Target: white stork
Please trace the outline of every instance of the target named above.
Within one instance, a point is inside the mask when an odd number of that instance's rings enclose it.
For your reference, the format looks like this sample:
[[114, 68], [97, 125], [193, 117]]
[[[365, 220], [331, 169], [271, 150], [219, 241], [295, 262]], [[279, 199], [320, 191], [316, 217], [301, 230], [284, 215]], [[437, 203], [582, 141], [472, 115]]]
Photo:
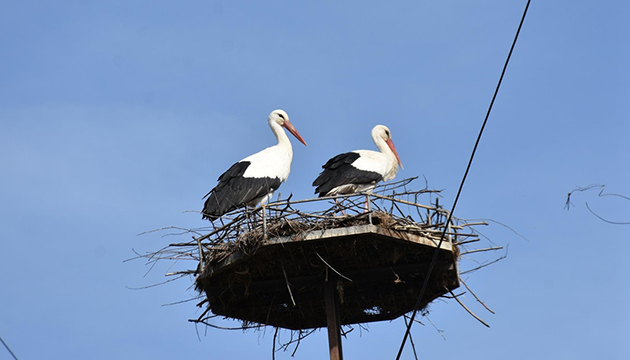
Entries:
[[268, 123], [277, 140], [277, 144], [245, 158], [233, 165], [218, 178], [218, 184], [203, 198], [207, 197], [202, 214], [203, 219], [214, 220], [228, 212], [244, 206], [256, 207], [267, 202], [272, 197], [275, 190], [288, 179], [293, 153], [290, 141], [282, 127], [286, 129], [305, 145], [307, 144], [291, 123], [285, 111], [278, 109], [271, 112], [268, 118]]
[[394, 178], [398, 170], [398, 166], [403, 167], [392, 140], [390, 131], [385, 125], [377, 125], [372, 130], [371, 135], [373, 140], [380, 152], [368, 150], [357, 150], [340, 154], [330, 159], [322, 166], [323, 170], [311, 185], [316, 186], [315, 193], [319, 193], [319, 197], [370, 191], [381, 181], [386, 181]]

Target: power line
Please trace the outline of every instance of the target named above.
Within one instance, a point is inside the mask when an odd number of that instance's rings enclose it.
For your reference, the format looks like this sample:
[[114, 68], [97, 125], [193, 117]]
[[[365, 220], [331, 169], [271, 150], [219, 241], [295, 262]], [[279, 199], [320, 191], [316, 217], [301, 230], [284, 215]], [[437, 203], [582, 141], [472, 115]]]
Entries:
[[3, 340], [1, 336], [0, 335], [0, 340], [7, 350], [12, 356], [15, 360], [19, 360], [18, 359], [16, 356], [9, 347], [7, 343]]
[[413, 323], [428, 283], [428, 280], [432, 272], [436, 262], [439, 250], [443, 241], [454, 211], [469, 171], [480, 140], [499, 90], [501, 84], [514, 48], [527, 13], [531, 0], [528, 0], [508, 55], [506, 60], [493, 96], [484, 120], [473, 149], [467, 166], [452, 207], [445, 226], [442, 232], [440, 240], [435, 251], [424, 281], [417, 301], [408, 324], [399, 350], [396, 359], [399, 360], [410, 332], [411, 327]]

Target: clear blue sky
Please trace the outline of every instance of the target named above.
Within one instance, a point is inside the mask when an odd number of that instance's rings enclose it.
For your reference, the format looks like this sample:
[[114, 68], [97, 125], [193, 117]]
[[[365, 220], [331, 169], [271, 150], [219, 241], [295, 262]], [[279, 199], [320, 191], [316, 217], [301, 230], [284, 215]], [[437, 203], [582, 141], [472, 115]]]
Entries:
[[[129, 290], [164, 280], [165, 266], [148, 273], [143, 261], [123, 262], [137, 251], [156, 250], [170, 239], [135, 234], [168, 225], [203, 227], [199, 214], [182, 212], [201, 209], [203, 195], [216, 184], [215, 179], [235, 161], [274, 143], [265, 119], [272, 109], [283, 108], [310, 146], [304, 147], [295, 141], [292, 173], [280, 191], [298, 198], [312, 197], [311, 183], [328, 157], [351, 149], [374, 149], [369, 133], [376, 123], [389, 126], [405, 168], [397, 177], [426, 176], [433, 187], [445, 189], [443, 203], [451, 205], [525, 5], [524, 1], [320, 2], [307, 5], [288, 1], [245, 2], [227, 1], [108, 1], [3, 2], [0, 6], [0, 283], [0, 335], [21, 359], [76, 359], [271, 358], [272, 331], [242, 333], [199, 329], [201, 342], [187, 319], [199, 315], [193, 304], [162, 306], [195, 295], [188, 280], [146, 290]], [[625, 1], [579, 2], [533, 1], [455, 215], [464, 218], [491, 218], [509, 225], [529, 240], [496, 225], [481, 230], [499, 245], [509, 245], [508, 259], [468, 276], [468, 283], [497, 314], [491, 316], [468, 295], [465, 302], [492, 326], [486, 330], [453, 301], [432, 305], [431, 320], [445, 333], [446, 342], [432, 326], [415, 326], [412, 333], [422, 358], [517, 359], [630, 359], [629, 226], [607, 224], [591, 214], [584, 204], [611, 221], [630, 221], [630, 201], [597, 195], [597, 191], [574, 194], [572, 211], [563, 210], [566, 193], [578, 186], [605, 184], [608, 192], [630, 196], [630, 43], [630, 5]], [[370, 332], [353, 331], [344, 342], [346, 359], [395, 358], [404, 330], [403, 320], [370, 325]], [[303, 342], [296, 359], [323, 359], [328, 352], [324, 330]], [[413, 359], [410, 346], [406, 348], [403, 359]], [[290, 359], [290, 352], [277, 354], [278, 359]], [[10, 358], [0, 347], [0, 359]]]

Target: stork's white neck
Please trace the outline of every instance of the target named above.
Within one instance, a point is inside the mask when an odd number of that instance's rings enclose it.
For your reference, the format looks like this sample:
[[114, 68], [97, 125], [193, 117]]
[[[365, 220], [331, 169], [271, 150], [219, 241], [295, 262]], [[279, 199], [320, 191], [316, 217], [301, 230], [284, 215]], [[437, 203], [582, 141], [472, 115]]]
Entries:
[[372, 134], [372, 138], [375, 144], [380, 151], [387, 156], [392, 159], [396, 162], [396, 159], [394, 154], [384, 139], [380, 136], [373, 132]]
[[275, 120], [269, 119], [268, 123], [277, 140], [277, 146], [282, 148], [286, 151], [292, 156], [292, 146], [286, 132], [281, 125], [279, 125]]
[[384, 180], [393, 179], [398, 170], [398, 162], [394, 153], [389, 146], [385, 140], [374, 131], [372, 133], [372, 138], [375, 144], [382, 154], [386, 156], [388, 164], [387, 165], [387, 171], [384, 175]]

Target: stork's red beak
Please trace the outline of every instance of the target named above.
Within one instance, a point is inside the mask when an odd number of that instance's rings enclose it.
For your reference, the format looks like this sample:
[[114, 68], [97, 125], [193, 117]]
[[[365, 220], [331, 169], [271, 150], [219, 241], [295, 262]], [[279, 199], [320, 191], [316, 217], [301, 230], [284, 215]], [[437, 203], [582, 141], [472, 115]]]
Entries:
[[289, 120], [285, 120], [283, 126], [292, 134], [302, 143], [306, 146], [307, 144], [295, 128], [290, 122]]
[[404, 168], [398, 154], [393, 142], [391, 138], [386, 141], [387, 144], [394, 154], [396, 158], [399, 165], [400, 165], [401, 169], [405, 169]]

